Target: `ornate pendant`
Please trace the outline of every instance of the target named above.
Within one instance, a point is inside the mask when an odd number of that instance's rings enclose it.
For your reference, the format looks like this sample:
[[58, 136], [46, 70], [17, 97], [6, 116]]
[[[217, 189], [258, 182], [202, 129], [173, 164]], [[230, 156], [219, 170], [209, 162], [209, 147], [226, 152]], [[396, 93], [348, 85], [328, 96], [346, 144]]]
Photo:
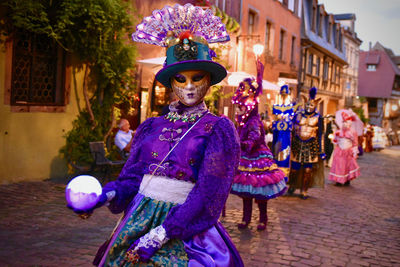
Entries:
[[165, 119], [167, 119], [172, 122], [175, 122], [179, 120], [183, 122], [195, 123], [194, 122], [203, 115], [203, 112], [199, 112], [191, 114], [179, 114], [176, 112], [169, 112], [166, 116], [165, 114]]

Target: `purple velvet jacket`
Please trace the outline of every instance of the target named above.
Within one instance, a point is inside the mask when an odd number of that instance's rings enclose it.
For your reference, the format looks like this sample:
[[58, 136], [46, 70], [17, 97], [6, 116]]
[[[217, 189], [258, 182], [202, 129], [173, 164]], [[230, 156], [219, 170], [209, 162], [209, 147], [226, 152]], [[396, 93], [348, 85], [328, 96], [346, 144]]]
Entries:
[[[240, 153], [239, 140], [233, 124], [229, 119], [219, 117], [207, 112], [196, 126], [186, 135], [169, 156], [155, 174], [169, 177], [175, 179], [193, 182], [195, 186], [189, 194], [185, 202], [172, 208], [163, 224], [169, 238], [187, 239], [209, 228], [216, 223], [228, 196], [234, 175], [238, 164]], [[130, 155], [117, 180], [109, 183], [103, 189], [107, 191], [116, 190], [116, 196], [111, 202], [109, 208], [114, 214], [124, 211], [137, 193], [144, 174], [151, 174], [155, 164], [159, 164], [176, 142], [193, 124], [188, 122], [178, 121], [172, 122], [164, 117], [149, 118], [138, 127], [131, 150]], [[196, 108], [187, 108], [184, 112], [189, 115]], [[199, 105], [205, 107], [204, 102]]]

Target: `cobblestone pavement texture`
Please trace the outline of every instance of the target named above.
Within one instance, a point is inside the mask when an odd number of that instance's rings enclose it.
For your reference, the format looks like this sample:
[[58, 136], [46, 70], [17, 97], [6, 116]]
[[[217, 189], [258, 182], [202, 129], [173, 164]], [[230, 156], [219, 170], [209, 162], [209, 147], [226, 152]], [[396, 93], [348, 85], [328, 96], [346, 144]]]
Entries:
[[[253, 221], [248, 229], [238, 230], [236, 225], [241, 219], [241, 200], [235, 196], [230, 196], [227, 203], [226, 217], [221, 219], [237, 246], [246, 266], [400, 266], [400, 147], [392, 147], [379, 152], [367, 153], [359, 159], [362, 175], [347, 187], [337, 187], [327, 180], [325, 189], [310, 189], [310, 199], [304, 201], [295, 196], [285, 196], [269, 201], [268, 208], [269, 220], [267, 230], [260, 232], [256, 230], [258, 213], [254, 204]], [[91, 266], [91, 262], [98, 248], [110, 234], [119, 216], [111, 214], [106, 207], [100, 208], [87, 220], [82, 220], [65, 207], [64, 192], [65, 185], [48, 181], [42, 182], [25, 182], [0, 186], [0, 266]]]

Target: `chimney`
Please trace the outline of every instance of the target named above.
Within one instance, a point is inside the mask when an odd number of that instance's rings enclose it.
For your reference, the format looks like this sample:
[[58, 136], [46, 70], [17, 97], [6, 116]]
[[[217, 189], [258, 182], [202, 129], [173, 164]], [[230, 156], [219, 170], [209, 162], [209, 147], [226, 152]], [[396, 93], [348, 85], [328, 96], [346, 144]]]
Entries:
[[372, 49], [372, 42], [369, 42], [369, 51], [373, 50]]

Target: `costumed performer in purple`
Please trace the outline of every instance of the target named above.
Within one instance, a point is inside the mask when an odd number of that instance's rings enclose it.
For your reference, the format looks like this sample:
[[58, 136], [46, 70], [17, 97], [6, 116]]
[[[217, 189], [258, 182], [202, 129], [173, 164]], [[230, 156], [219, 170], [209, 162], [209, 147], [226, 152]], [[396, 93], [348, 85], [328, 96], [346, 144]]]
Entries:
[[242, 222], [237, 225], [239, 229], [247, 228], [251, 221], [252, 213], [252, 204], [254, 198], [259, 208], [259, 223], [257, 227], [258, 230], [265, 230], [267, 223], [267, 200], [278, 197], [286, 192], [286, 177], [283, 171], [277, 165], [270, 150], [265, 142], [265, 132], [258, 110], [259, 96], [262, 92], [262, 77], [264, 68], [261, 62], [257, 59], [257, 80], [250, 78], [245, 79], [241, 82], [232, 99], [232, 103], [236, 105], [236, 120], [238, 124], [238, 131], [240, 139], [241, 151], [241, 155], [237, 174], [235, 175], [231, 193], [238, 195], [243, 199], [243, 215]]
[[212, 60], [213, 53], [208, 46], [208, 42], [221, 42], [230, 40], [224, 25], [212, 12], [189, 4], [182, 6], [177, 4], [173, 7], [167, 6], [160, 10], [153, 11], [152, 16], [146, 17], [132, 36], [134, 41], [142, 42], [167, 47], [165, 65], [156, 75], [156, 79], [167, 87], [171, 87], [179, 100], [170, 104], [170, 111], [166, 116], [149, 118], [138, 127], [128, 159], [117, 180], [106, 184], [102, 194], [103, 204], [107, 203], [110, 210], [114, 213], [125, 212], [109, 240], [100, 248], [94, 263], [101, 266], [243, 266], [242, 261], [228, 234], [218, 220], [222, 209], [229, 194], [234, 174], [238, 164], [240, 152], [239, 141], [234, 125], [229, 119], [218, 117], [209, 112], [203, 100], [210, 86], [220, 82], [227, 74], [225, 68]]
[[308, 198], [308, 189], [312, 187], [324, 187], [324, 168], [321, 160], [325, 159], [324, 146], [323, 139], [324, 125], [322, 116], [319, 114], [316, 108], [321, 98], [316, 99], [317, 89], [313, 86], [309, 91], [309, 99], [302, 95], [304, 104], [304, 108], [298, 111], [294, 119], [294, 132], [292, 140], [291, 170], [289, 180], [289, 188], [288, 193], [293, 194], [296, 189], [300, 188], [300, 196], [303, 200]]
[[358, 137], [356, 129], [352, 127], [357, 115], [353, 112], [348, 110], [341, 110], [336, 113], [336, 124], [340, 127], [334, 134], [334, 139], [333, 141], [336, 145], [333, 154], [332, 164], [329, 175], [329, 180], [336, 182], [336, 185], [350, 185], [350, 181], [356, 178], [361, 174], [356, 160], [359, 152], [358, 147]]

